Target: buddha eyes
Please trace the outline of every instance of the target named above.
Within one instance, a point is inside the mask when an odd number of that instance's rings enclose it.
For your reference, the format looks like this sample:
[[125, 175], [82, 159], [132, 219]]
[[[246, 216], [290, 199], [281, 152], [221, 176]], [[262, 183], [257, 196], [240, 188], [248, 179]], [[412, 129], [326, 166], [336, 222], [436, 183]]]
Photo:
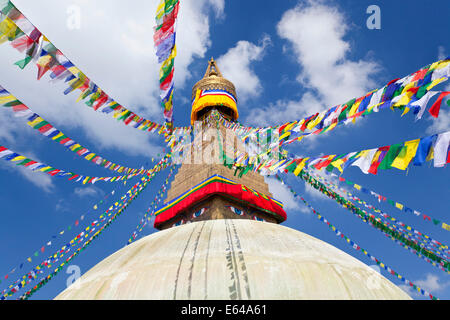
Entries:
[[259, 217], [255, 215], [253, 215], [253, 220], [264, 222], [265, 222], [265, 219]]
[[191, 217], [196, 218], [202, 215], [208, 208], [204, 207], [206, 208], [200, 208], [202, 209], [198, 210], [191, 215], [193, 216]]
[[179, 221], [173, 224], [173, 226], [179, 226], [183, 224], [184, 222], [183, 218], [182, 220]]
[[225, 206], [227, 207], [233, 212], [237, 215], [242, 216], [244, 215], [244, 211], [239, 209], [232, 206]]
[[192, 222], [191, 219], [196, 218], [202, 215], [207, 211], [208, 207], [205, 207], [198, 210], [193, 213], [192, 214], [190, 219], [189, 216], [185, 219], [181, 219], [181, 220], [173, 224], [172, 227], [179, 226], [184, 224], [188, 224]]

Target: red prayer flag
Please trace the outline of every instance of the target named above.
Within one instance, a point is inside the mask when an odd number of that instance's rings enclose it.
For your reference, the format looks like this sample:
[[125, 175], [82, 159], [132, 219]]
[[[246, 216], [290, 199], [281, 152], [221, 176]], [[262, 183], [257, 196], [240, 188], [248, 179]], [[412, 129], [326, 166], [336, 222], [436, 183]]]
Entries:
[[46, 132], [52, 128], [54, 127], [51, 124], [47, 124], [42, 127], [37, 130], [41, 132], [41, 133], [45, 133]]
[[[384, 147], [380, 147], [377, 151], [381, 151], [378, 156], [378, 158], [373, 161], [368, 171], [370, 173], [376, 175], [378, 167], [383, 159], [386, 152], [389, 150], [390, 146], [382, 146]], [[384, 155], [383, 153], [384, 150]]]
[[12, 107], [13, 111], [16, 112], [30, 109], [23, 104], [19, 104], [21, 105], [16, 105]]
[[388, 86], [393, 83], [401, 79], [399, 78], [397, 78], [392, 80], [385, 86]]
[[438, 117], [442, 101], [444, 97], [450, 94], [450, 91], [446, 91], [441, 93], [438, 98], [429, 110], [429, 112], [432, 116], [436, 118]]
[[428, 70], [428, 68], [424, 69], [423, 69], [416, 72], [413, 79], [411, 81], [413, 82], [423, 78], [427, 72]]
[[162, 90], [166, 90], [168, 89], [170, 84], [172, 81], [174, 74], [174, 69], [172, 69], [170, 73], [164, 80], [160, 85], [160, 89]]

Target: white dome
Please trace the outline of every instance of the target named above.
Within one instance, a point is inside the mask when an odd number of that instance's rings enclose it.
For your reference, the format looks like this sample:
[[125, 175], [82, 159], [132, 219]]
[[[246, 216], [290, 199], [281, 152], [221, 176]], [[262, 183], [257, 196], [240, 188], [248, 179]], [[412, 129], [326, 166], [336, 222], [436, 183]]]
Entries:
[[406, 293], [371, 268], [351, 256], [324, 242], [301, 232], [276, 224], [249, 220], [232, 219], [228, 220], [210, 220], [187, 224], [155, 233], [121, 249], [96, 265], [71, 286], [56, 297], [56, 299], [193, 299], [199, 300], [208, 299], [222, 300], [237, 299], [285, 300], [296, 299], [411, 299]]

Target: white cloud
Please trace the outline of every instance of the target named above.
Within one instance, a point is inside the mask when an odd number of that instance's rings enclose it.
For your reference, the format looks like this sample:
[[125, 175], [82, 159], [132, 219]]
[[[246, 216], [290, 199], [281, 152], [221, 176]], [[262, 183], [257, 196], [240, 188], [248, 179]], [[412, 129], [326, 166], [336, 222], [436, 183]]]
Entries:
[[245, 101], [249, 98], [257, 96], [262, 92], [262, 87], [259, 79], [251, 67], [251, 63], [255, 61], [259, 61], [263, 58], [266, 47], [271, 44], [270, 36], [265, 35], [258, 46], [248, 41], [238, 41], [235, 47], [231, 48], [223, 55], [216, 60], [223, 76], [231, 81], [235, 86], [237, 91], [238, 99]]
[[22, 167], [18, 170], [25, 178], [44, 191], [48, 193], [52, 192], [54, 188], [53, 182], [51, 177], [48, 175], [44, 173], [38, 172], [32, 172], [32, 171]]
[[255, 124], [267, 124], [267, 114], [271, 115], [270, 122], [277, 122], [290, 120], [312, 114], [362, 95], [372, 89], [377, 88], [372, 76], [380, 69], [377, 63], [366, 60], [353, 61], [348, 58], [351, 48], [350, 42], [343, 40], [349, 28], [344, 15], [334, 7], [324, 5], [321, 1], [310, 1], [306, 4], [300, 4], [284, 13], [281, 20], [277, 26], [278, 36], [289, 41], [290, 49], [285, 51], [292, 54], [302, 69], [296, 80], [306, 91], [299, 101], [295, 100], [282, 100], [262, 109], [252, 111], [247, 120]]
[[445, 59], [448, 55], [446, 53], [445, 47], [443, 46], [439, 46], [438, 49], [438, 59], [441, 60]]
[[67, 203], [63, 199], [59, 199], [56, 205], [55, 206], [55, 210], [61, 212], [66, 212], [70, 211], [68, 207], [67, 208]]
[[210, 0], [212, 6], [215, 12], [216, 16], [216, 18], [223, 19], [225, 18], [224, 10], [225, 6], [225, 1], [223, 0]]
[[[31, 171], [31, 170], [21, 166], [18, 166], [14, 163], [10, 162], [0, 159], [1, 163], [0, 162], [0, 167], [10, 171], [18, 173], [24, 177], [27, 180], [42, 190], [47, 193], [51, 193], [54, 189], [54, 185], [52, 179], [52, 177], [45, 173], [38, 171]], [[36, 161], [40, 162], [35, 155], [31, 152], [25, 152], [25, 154]]]
[[304, 182], [305, 188], [305, 193], [317, 200], [322, 200], [329, 199], [329, 198], [316, 189], [306, 182]]
[[[75, 0], [71, 1], [70, 6], [79, 6], [81, 14], [81, 28], [72, 30], [67, 29], [67, 3], [44, 0], [39, 2], [18, 0], [14, 3], [57, 47], [96, 83], [120, 103], [141, 115], [158, 122], [163, 122], [162, 112], [159, 102], [158, 82], [159, 70], [152, 38], [155, 12], [158, 2], [139, 0], [131, 4], [114, 1], [101, 0], [97, 1]], [[24, 56], [6, 44], [0, 47], [0, 56], [3, 79], [1, 84], [41, 116], [77, 141], [77, 136], [71, 136], [71, 129], [79, 127], [90, 139], [86, 147], [96, 152], [103, 148], [115, 149], [131, 155], [153, 156], [160, 152], [159, 137], [127, 127], [108, 116], [94, 112], [82, 102], [76, 103], [77, 93], [62, 95], [67, 84], [48, 84], [48, 75], [36, 82], [36, 67], [32, 64], [22, 71], [12, 64]], [[210, 44], [208, 12], [211, 8], [218, 15], [224, 12], [224, 0], [186, 0], [181, 3], [177, 28], [177, 51], [175, 79], [177, 87], [182, 87], [190, 77], [189, 66], [195, 57], [203, 57]], [[3, 138], [9, 134], [3, 127], [0, 133]]]
[[443, 289], [450, 285], [450, 282], [444, 282], [439, 279], [439, 277], [429, 273], [430, 274], [427, 274], [425, 279], [418, 280], [414, 283], [418, 286], [427, 290], [428, 291], [438, 291]]
[[77, 196], [82, 197], [92, 196], [95, 197], [95, 196], [103, 194], [102, 190], [92, 186], [88, 187], [82, 188], [75, 188], [74, 192]]
[[7, 141], [5, 142], [11, 143], [15, 140], [15, 136], [17, 133], [17, 127], [14, 123], [14, 121], [13, 117], [9, 114], [8, 114], [7, 110], [1, 110], [0, 117], [0, 138], [2, 142]]
[[300, 205], [299, 207], [298, 201], [294, 198], [293, 194], [289, 191], [288, 187], [283, 184], [279, 181], [274, 178], [265, 177], [265, 182], [269, 185], [269, 190], [273, 195], [274, 198], [283, 202], [284, 208], [286, 210], [298, 210], [302, 211]]
[[[420, 279], [415, 281], [413, 281], [415, 285], [431, 293], [439, 292], [445, 289], [450, 286], [450, 281], [442, 281], [438, 276], [428, 273], [424, 279]], [[403, 285], [398, 286], [412, 297], [425, 297], [415, 290], [413, 290], [411, 286]]]
[[430, 135], [442, 133], [448, 131], [450, 127], [450, 110], [443, 105], [442, 104], [438, 119], [431, 118], [433, 119], [429, 120], [433, 123], [426, 129], [426, 133]]

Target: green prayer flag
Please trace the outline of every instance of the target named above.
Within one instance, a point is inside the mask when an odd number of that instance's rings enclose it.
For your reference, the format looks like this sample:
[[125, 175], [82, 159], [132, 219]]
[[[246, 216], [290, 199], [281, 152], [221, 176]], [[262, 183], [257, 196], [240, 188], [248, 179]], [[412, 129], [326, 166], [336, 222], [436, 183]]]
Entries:
[[[391, 145], [388, 151], [378, 167], [378, 169], [384, 169], [382, 170], [390, 169], [392, 164], [394, 160], [399, 154], [402, 149], [403, 151], [403, 144], [393, 144], [395, 145]], [[405, 149], [404, 147], [405, 151], [406, 153], [406, 147]]]
[[10, 10], [14, 8], [14, 5], [9, 1], [5, 7], [3, 8], [1, 12], [5, 15], [7, 15], [8, 14]]
[[13, 100], [15, 101], [11, 101], [7, 103], [3, 104], [3, 106], [8, 107], [17, 106], [15, 105], [20, 105], [23, 103], [18, 100]]
[[15, 66], [16, 64], [19, 68], [24, 69], [26, 65], [30, 62], [31, 62], [32, 58], [31, 56], [28, 56], [23, 59], [14, 63]]
[[48, 122], [44, 120], [44, 121], [41, 122], [37, 124], [32, 128], [36, 129], [39, 129], [48, 124]]

